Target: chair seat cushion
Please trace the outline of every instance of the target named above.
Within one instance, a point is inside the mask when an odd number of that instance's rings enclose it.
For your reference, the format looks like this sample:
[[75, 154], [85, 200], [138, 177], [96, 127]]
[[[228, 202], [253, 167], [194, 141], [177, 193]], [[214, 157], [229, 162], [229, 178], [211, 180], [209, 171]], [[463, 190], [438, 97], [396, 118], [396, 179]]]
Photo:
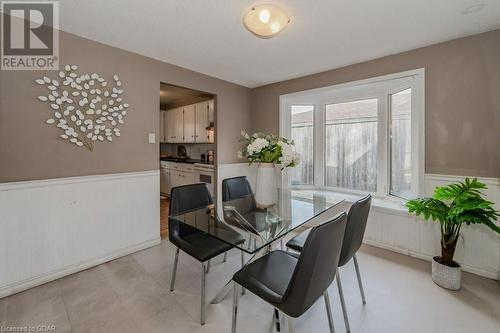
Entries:
[[273, 304], [278, 304], [283, 302], [283, 297], [289, 284], [298, 260], [297, 258], [286, 252], [282, 251], [273, 251], [266, 255], [249, 264], [236, 273], [233, 277], [234, 281], [263, 299]]
[[204, 262], [212, 258], [233, 248], [233, 246], [217, 239], [203, 232], [199, 231], [182, 237], [177, 236], [174, 240], [171, 239], [172, 242], [182, 250], [193, 257], [202, 262]]
[[296, 236], [286, 243], [286, 247], [290, 248], [296, 251], [301, 252], [303, 248], [305, 242], [308, 236], [311, 229], [309, 229], [305, 231]]

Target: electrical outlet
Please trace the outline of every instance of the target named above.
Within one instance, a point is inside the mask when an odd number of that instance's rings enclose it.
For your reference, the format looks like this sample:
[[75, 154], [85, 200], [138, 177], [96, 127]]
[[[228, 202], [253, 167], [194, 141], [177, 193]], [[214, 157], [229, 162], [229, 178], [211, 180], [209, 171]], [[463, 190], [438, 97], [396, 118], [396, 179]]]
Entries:
[[149, 143], [154, 144], [155, 142], [155, 133], [149, 133]]

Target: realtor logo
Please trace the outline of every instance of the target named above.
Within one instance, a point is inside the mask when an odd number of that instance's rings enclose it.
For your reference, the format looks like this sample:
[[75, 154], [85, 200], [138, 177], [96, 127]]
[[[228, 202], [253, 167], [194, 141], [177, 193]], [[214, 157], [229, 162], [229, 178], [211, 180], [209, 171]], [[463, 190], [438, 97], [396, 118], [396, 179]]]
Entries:
[[1, 70], [59, 70], [59, 10], [57, 1], [1, 1], [2, 22], [1, 23]]

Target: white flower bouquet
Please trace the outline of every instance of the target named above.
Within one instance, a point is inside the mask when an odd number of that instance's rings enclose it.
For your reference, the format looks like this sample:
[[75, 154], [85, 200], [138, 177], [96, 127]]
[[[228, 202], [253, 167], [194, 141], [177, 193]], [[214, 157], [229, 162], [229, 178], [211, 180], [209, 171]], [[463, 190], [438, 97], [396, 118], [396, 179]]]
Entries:
[[293, 167], [297, 166], [300, 160], [300, 156], [295, 150], [293, 139], [292, 141], [276, 135], [266, 135], [262, 133], [255, 133], [251, 136], [244, 131], [241, 131], [242, 138], [240, 140], [244, 146], [242, 150], [238, 152], [238, 157], [249, 161], [249, 165], [255, 162], [262, 163], [270, 163], [280, 165], [282, 170], [288, 167]]

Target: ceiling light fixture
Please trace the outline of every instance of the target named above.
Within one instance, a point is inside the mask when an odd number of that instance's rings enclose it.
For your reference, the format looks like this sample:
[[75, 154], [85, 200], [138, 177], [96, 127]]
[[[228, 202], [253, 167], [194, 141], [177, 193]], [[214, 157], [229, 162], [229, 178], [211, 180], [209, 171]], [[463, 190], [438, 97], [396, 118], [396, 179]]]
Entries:
[[259, 4], [251, 7], [245, 14], [243, 18], [243, 24], [247, 29], [258, 37], [263, 38], [269, 38], [273, 37], [283, 30], [287, 26], [290, 21], [289, 16], [278, 6], [271, 4]]

